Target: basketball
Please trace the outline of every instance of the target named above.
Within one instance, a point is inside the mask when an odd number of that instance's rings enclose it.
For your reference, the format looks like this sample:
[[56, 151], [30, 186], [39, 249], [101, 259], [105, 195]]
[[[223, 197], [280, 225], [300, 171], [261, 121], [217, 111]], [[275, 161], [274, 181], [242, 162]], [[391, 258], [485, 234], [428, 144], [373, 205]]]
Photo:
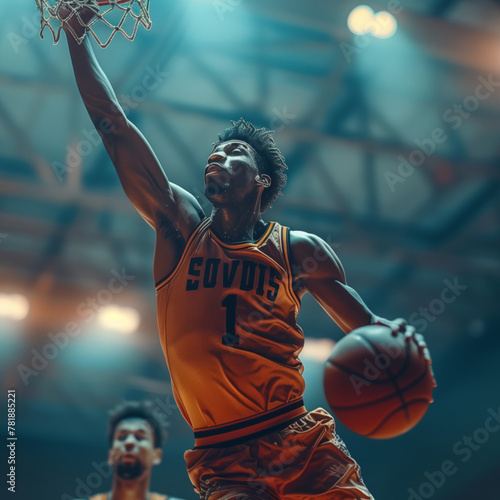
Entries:
[[357, 329], [349, 333], [335, 345], [326, 364], [324, 374], [324, 390], [327, 401], [336, 418], [349, 429], [356, 433], [370, 438], [381, 439], [396, 437], [410, 430], [421, 420], [432, 400], [432, 392], [434, 385], [432, 373], [425, 358], [414, 341], [405, 340], [403, 332], [393, 335], [389, 326], [369, 325]]

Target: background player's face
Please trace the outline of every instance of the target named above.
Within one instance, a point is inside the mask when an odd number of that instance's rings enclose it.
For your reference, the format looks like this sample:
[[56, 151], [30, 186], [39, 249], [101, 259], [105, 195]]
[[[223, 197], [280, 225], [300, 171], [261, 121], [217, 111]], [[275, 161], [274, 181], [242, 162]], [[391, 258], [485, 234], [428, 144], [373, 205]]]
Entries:
[[108, 459], [109, 464], [113, 466], [115, 473], [123, 479], [135, 479], [139, 477], [146, 471], [150, 471], [153, 465], [160, 464], [162, 453], [161, 449], [155, 449], [154, 442], [154, 432], [152, 426], [144, 419], [135, 417], [122, 420], [115, 428], [113, 441], [111, 449], [109, 450]]
[[218, 145], [209, 157], [205, 169], [205, 196], [215, 205], [230, 205], [243, 202], [250, 196], [255, 195], [256, 191], [262, 185], [257, 182], [260, 176], [259, 168], [257, 164], [255, 153], [252, 147], [243, 141], [237, 140], [231, 140]]

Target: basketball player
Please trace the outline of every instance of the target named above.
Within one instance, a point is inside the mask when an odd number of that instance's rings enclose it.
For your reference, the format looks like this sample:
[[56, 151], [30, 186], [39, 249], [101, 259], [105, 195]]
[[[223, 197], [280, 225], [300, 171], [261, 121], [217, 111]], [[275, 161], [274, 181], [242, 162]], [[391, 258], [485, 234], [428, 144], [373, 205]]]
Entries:
[[[372, 313], [354, 290], [347, 285], [343, 267], [330, 246], [314, 234], [297, 231], [263, 219], [263, 214], [281, 193], [286, 181], [286, 164], [270, 133], [241, 119], [223, 132], [210, 153], [204, 170], [205, 194], [214, 208], [207, 218], [195, 196], [169, 181], [157, 157], [139, 130], [127, 119], [110, 84], [94, 56], [88, 36], [80, 46], [68, 35], [69, 50], [80, 94], [115, 167], [125, 193], [146, 222], [156, 231], [153, 272], [156, 285], [158, 322], [161, 341], [178, 407], [195, 434], [195, 447], [185, 453], [189, 476], [196, 490], [204, 500], [309, 499], [373, 499], [362, 480], [359, 467], [336, 434], [332, 417], [322, 409], [307, 412], [302, 399], [304, 389], [303, 368], [298, 356], [305, 340], [296, 320], [303, 294], [310, 293], [345, 333], [368, 324], [388, 325], [395, 334], [403, 332], [407, 340], [418, 344], [422, 355], [431, 362], [423, 337], [401, 319], [390, 321]], [[195, 137], [191, 147], [199, 147]]]
[[151, 402], [126, 402], [111, 412], [108, 424], [108, 438], [110, 445], [108, 456], [108, 462], [114, 469], [112, 488], [110, 492], [93, 496], [88, 500], [176, 500], [175, 498], [149, 492], [150, 479], [153, 466], [160, 464], [162, 459], [162, 447], [166, 439], [166, 433], [161, 422], [155, 417]]

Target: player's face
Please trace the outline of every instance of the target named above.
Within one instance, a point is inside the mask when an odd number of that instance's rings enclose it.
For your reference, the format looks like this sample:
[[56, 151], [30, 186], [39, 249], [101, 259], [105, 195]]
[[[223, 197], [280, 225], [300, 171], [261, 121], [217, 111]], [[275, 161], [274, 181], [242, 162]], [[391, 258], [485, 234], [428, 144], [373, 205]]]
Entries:
[[161, 449], [155, 449], [154, 444], [154, 432], [152, 426], [145, 420], [141, 418], [128, 418], [119, 422], [114, 431], [114, 437], [111, 449], [109, 451], [108, 462], [113, 466], [115, 473], [123, 479], [133, 480], [143, 475], [146, 471], [150, 471], [152, 466], [161, 462]]
[[228, 205], [244, 202], [249, 196], [253, 194], [260, 185], [258, 181], [260, 174], [253, 148], [245, 142], [238, 140], [231, 140], [218, 145], [209, 157], [205, 169], [205, 195], [215, 205]]

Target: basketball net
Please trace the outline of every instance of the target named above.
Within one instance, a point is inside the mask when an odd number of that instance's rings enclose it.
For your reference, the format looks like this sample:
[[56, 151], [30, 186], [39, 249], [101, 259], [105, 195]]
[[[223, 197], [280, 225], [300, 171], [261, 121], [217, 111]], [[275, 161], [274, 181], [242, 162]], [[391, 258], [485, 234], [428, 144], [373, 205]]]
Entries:
[[[64, 25], [80, 45], [88, 32], [96, 41], [102, 48], [106, 48], [117, 33], [121, 33], [125, 38], [131, 40], [135, 38], [139, 25], [143, 25], [145, 29], [150, 29], [152, 24], [149, 14], [150, 0], [35, 0], [41, 15], [41, 24], [40, 37], [44, 39], [43, 32], [46, 27], [50, 30], [55, 44], [59, 41]], [[74, 16], [84, 29], [82, 35], [77, 34], [69, 22]], [[98, 35], [94, 29], [96, 23], [103, 23], [108, 28], [104, 37]], [[84, 6], [95, 14], [89, 22], [82, 19], [81, 10]], [[63, 16], [60, 11], [62, 5], [71, 11]]]

